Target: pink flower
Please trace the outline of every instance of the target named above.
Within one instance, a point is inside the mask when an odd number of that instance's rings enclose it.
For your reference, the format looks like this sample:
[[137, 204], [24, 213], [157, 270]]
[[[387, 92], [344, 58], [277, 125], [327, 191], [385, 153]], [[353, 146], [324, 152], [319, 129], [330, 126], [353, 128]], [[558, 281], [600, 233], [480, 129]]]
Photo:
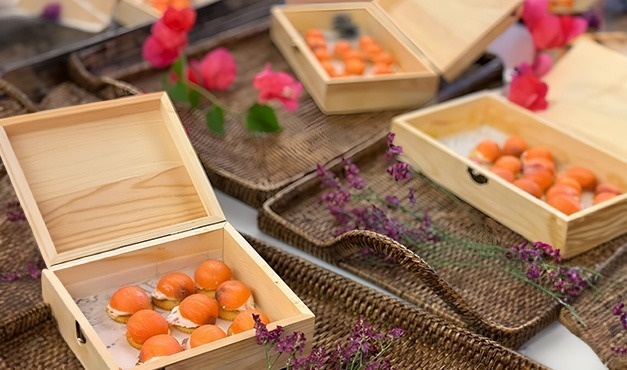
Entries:
[[560, 48], [586, 30], [588, 26], [587, 21], [581, 17], [575, 17], [568, 15], [556, 15], [548, 12], [548, 0], [526, 0], [524, 5], [523, 16], [523, 21], [530, 32], [536, 49], [545, 49]]
[[534, 73], [530, 65], [526, 63], [523, 63], [514, 75], [509, 88], [508, 99], [513, 102], [532, 111], [543, 110], [547, 108], [548, 104], [546, 100], [546, 95], [548, 91], [548, 85], [540, 80]]
[[157, 20], [151, 28], [151, 36], [157, 40], [163, 49], [172, 50], [176, 50], [180, 53], [186, 47], [188, 40], [187, 33], [179, 31], [175, 31], [168, 27], [162, 19]]
[[270, 100], [276, 99], [281, 102], [287, 111], [294, 111], [298, 106], [298, 100], [303, 88], [301, 83], [297, 81], [290, 75], [284, 72], [273, 72], [269, 63], [262, 71], [255, 75], [253, 83], [254, 87], [259, 90], [259, 102], [262, 104]]
[[235, 81], [237, 70], [235, 61], [231, 53], [226, 48], [217, 48], [206, 54], [200, 62], [192, 60], [188, 69], [188, 78], [190, 81], [200, 85], [211, 91], [222, 91], [227, 89]]
[[553, 58], [548, 54], [544, 53], [540, 53], [536, 55], [536, 56], [531, 67], [534, 73], [537, 77], [541, 77], [545, 75], [552, 68], [553, 62]]
[[192, 28], [195, 23], [197, 14], [193, 8], [189, 7], [179, 10], [172, 7], [169, 7], [164, 13], [161, 19], [167, 27], [176, 32], [188, 32]]
[[178, 57], [180, 53], [181, 49], [170, 49], [164, 48], [160, 42], [153, 36], [149, 36], [145, 41], [143, 45], [142, 55], [144, 60], [148, 61], [153, 67], [157, 68], [161, 68], [166, 67], [172, 64]]

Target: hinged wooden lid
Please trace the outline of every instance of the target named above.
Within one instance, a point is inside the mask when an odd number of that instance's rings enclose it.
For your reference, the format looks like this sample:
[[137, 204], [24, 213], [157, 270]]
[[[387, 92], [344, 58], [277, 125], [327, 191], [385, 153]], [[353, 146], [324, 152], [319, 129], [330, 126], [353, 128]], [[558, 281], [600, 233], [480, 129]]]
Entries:
[[[74, 0], [55, 0], [60, 6], [60, 17], [58, 22], [68, 27], [77, 29], [93, 33], [100, 32], [110, 26], [116, 4], [116, 0], [100, 0], [96, 1]], [[46, 6], [54, 2], [36, 0], [19, 0], [15, 10], [19, 13], [24, 13], [29, 16], [38, 17]]]
[[225, 220], [214, 193], [169, 99], [165, 93], [157, 93], [41, 112], [0, 120], [0, 153], [33, 232], [47, 266], [53, 265], [201, 226], [217, 223]]
[[558, 60], [552, 69], [543, 79], [549, 86], [547, 99], [549, 104], [546, 110], [537, 112], [538, 115], [584, 138], [603, 149], [621, 158], [627, 158], [627, 56], [585, 38], [580, 38], [562, 58]]
[[411, 41], [442, 76], [447, 80], [451, 80], [458, 76], [482, 54], [490, 43], [511, 24], [519, 18], [519, 10], [523, 0], [374, 0], [374, 4], [380, 8], [405, 37]]

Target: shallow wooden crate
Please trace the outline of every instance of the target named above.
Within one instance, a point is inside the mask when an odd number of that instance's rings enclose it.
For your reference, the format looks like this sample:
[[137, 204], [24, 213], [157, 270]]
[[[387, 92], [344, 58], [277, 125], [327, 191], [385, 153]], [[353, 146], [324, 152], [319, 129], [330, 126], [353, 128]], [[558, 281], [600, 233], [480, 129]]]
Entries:
[[[340, 114], [417, 107], [434, 98], [440, 82], [440, 76], [449, 81], [458, 76], [477, 59], [491, 41], [516, 19], [521, 2], [516, 0], [500, 1], [467, 1], [447, 0], [436, 3], [420, 0], [377, 0], [370, 2], [358, 2], [331, 4], [311, 4], [278, 6], [272, 9], [270, 33], [273, 41], [324, 114]], [[312, 49], [306, 44], [303, 34], [310, 29], [331, 30], [334, 17], [341, 14], [349, 16], [359, 27], [362, 33], [370, 36], [394, 56], [398, 70], [389, 75], [331, 77], [317, 60]]]
[[[93, 33], [100, 32], [110, 26], [116, 4], [116, 0], [80, 1], [82, 0], [58, 0], [53, 3], [59, 4], [61, 8], [59, 23], [65, 26]], [[10, 12], [31, 17], [38, 17], [47, 5], [52, 2], [33, 0], [18, 0], [16, 6], [3, 11]]]
[[[504, 138], [508, 135], [520, 135], [526, 138], [530, 146], [543, 145], [552, 149], [558, 170], [576, 165], [585, 166], [594, 170], [601, 181], [609, 181], [623, 189], [627, 189], [627, 159], [610, 153], [581, 138], [494, 94], [481, 93], [437, 106], [399, 116], [393, 119], [392, 131], [396, 133], [396, 144], [403, 147], [405, 157], [415, 168], [477, 208], [532, 241], [543, 241], [560, 250], [563, 257], [568, 258], [579, 254], [625, 233], [627, 229], [627, 194], [623, 194], [605, 202], [585, 208], [569, 216], [558, 211], [544, 202], [524, 192], [468, 158], [471, 148], [484, 138]], [[482, 131], [491, 136], [470, 136], [463, 145], [447, 144], [448, 137]]]
[[[106, 318], [107, 295], [124, 284], [155, 283], [162, 274], [172, 271], [192, 270], [205, 259], [215, 258], [223, 260], [233, 268], [234, 277], [250, 284], [258, 307], [268, 314], [274, 324], [313, 334], [314, 315], [225, 219], [209, 183], [173, 107], [165, 94], [158, 93], [8, 118], [0, 122], [0, 153], [47, 266], [42, 275], [42, 292], [44, 299], [51, 307], [63, 337], [85, 368], [132, 368], [134, 364], [120, 363], [120, 348], [105, 341], [103, 332], [96, 329]], [[142, 365], [136, 368], [191, 367], [217, 368], [228, 364], [237, 368], [261, 368], [265, 362], [262, 348], [257, 346], [253, 331], [232, 336], [214, 344], [189, 350]], [[96, 302], [89, 310], [82, 307], [85, 300]]]
[[[115, 20], [124, 26], [133, 26], [153, 22], [160, 18], [162, 14], [155, 8], [151, 4], [151, 0], [119, 0], [117, 6], [115, 13]], [[190, 2], [192, 6], [196, 8], [210, 4], [219, 0], [191, 0]]]

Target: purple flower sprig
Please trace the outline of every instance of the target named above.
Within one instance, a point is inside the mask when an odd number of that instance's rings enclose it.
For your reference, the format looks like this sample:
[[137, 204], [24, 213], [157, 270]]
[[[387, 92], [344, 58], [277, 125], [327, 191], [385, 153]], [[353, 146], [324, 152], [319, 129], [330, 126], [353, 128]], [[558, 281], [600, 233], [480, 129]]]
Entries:
[[25, 277], [25, 276], [29, 276], [33, 279], [39, 279], [41, 276], [41, 271], [45, 266], [43, 259], [40, 258], [38, 261], [32, 263], [28, 263], [26, 267], [27, 273], [26, 275], [17, 271], [8, 272], [6, 273], [0, 272], [0, 281], [7, 282], [13, 282], [21, 279]]
[[11, 222], [16, 222], [25, 221], [26, 217], [20, 204], [18, 200], [12, 200], [5, 203], [5, 214], [7, 219]]
[[265, 324], [261, 322], [257, 315], [252, 315], [255, 322], [255, 333], [258, 345], [264, 345], [267, 370], [273, 369], [281, 355], [287, 354], [286, 363], [278, 366], [290, 370], [314, 370], [324, 368], [329, 368], [337, 370], [363, 370], [390, 369], [391, 365], [384, 355], [392, 346], [394, 342], [404, 334], [404, 330], [400, 328], [395, 328], [384, 334], [376, 331], [367, 323], [363, 317], [359, 318], [346, 344], [338, 344], [330, 350], [323, 347], [314, 347], [308, 356], [300, 357], [307, 341], [303, 332], [294, 332], [284, 337], [283, 327], [279, 326], [272, 330], [268, 330]]
[[[612, 315], [618, 316], [620, 323], [624, 330], [627, 330], [627, 310], [625, 310], [625, 303], [621, 300], [613, 307], [612, 311]], [[627, 346], [612, 346], [611, 349], [616, 353], [620, 355], [627, 355]]]
[[[389, 133], [387, 141], [387, 150], [384, 157], [387, 164], [386, 171], [397, 185], [393, 194], [380, 194], [368, 186], [360, 175], [360, 169], [348, 158], [343, 158], [341, 164], [343, 179], [319, 164], [317, 174], [323, 187], [327, 188], [320, 197], [336, 224], [335, 236], [354, 230], [370, 230], [389, 237], [417, 253], [428, 255], [429, 261], [434, 267], [445, 266], [455, 266], [469, 268], [498, 268], [523, 282], [536, 288], [548, 295], [567, 308], [582, 325], [584, 323], [570, 304], [584, 290], [592, 286], [593, 281], [599, 276], [595, 271], [576, 267], [566, 267], [561, 265], [561, 256], [558, 250], [545, 243], [540, 242], [530, 243], [526, 242], [515, 245], [510, 249], [497, 245], [469, 241], [437, 227], [432, 220], [427, 210], [417, 210], [416, 189], [409, 186], [409, 181], [416, 172], [406, 163], [401, 162], [397, 158], [403, 151], [401, 147], [394, 145], [394, 133]], [[442, 255], [442, 242], [446, 242], [446, 247], [462, 249], [472, 255], [473, 259], [453, 260], [448, 254]], [[367, 250], [361, 252], [359, 256], [369, 263], [377, 258], [376, 253]], [[379, 256], [381, 260], [389, 264], [394, 264], [387, 256]], [[447, 190], [441, 189], [448, 195], [455, 199]]]

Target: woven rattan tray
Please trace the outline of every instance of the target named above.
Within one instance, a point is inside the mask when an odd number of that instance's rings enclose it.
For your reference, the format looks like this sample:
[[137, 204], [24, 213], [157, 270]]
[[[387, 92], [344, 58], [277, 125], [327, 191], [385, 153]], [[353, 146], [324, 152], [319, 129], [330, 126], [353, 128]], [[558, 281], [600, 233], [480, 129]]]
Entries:
[[[285, 281], [317, 315], [314, 341], [312, 345], [332, 348], [335, 344], [344, 343], [358, 317], [363, 316], [377, 331], [386, 331], [399, 325], [407, 331], [394, 345], [388, 356], [396, 369], [545, 369], [541, 365], [488, 339], [469, 332], [415, 307], [369, 288], [263, 243], [249, 238], [249, 242]], [[26, 303], [40, 296], [39, 282], [33, 279], [33, 286], [28, 289], [23, 288], [12, 292], [12, 305], [0, 307], [0, 312], [4, 314], [20, 307], [21, 326], [9, 321], [0, 324], [0, 368], [41, 368], [72, 369], [81, 368], [80, 364], [69, 349], [58, 332], [48, 307], [42, 303]], [[23, 235], [21, 242], [23, 248], [12, 251], [21, 256], [26, 251], [36, 250], [31, 235]], [[9, 298], [4, 288], [0, 294], [0, 302]], [[2, 183], [3, 194], [7, 192], [7, 183]], [[8, 257], [4, 254], [0, 262], [5, 263]], [[2, 224], [0, 231], [4, 234], [6, 225]], [[14, 283], [6, 283], [8, 287], [12, 287]]]
[[599, 268], [604, 278], [599, 281], [598, 290], [585, 292], [573, 305], [586, 324], [582, 326], [566, 312], [562, 312], [559, 319], [561, 323], [590, 346], [605, 364], [612, 370], [627, 369], [627, 355], [618, 353], [612, 348], [627, 347], [627, 330], [622, 327], [618, 316], [612, 315], [612, 308], [620, 301], [627, 303], [627, 243], [616, 252], [614, 256]]
[[[202, 111], [198, 110], [191, 111], [184, 105], [177, 106], [177, 110], [213, 186], [257, 208], [267, 199], [279, 190], [315, 170], [315, 164], [328, 162], [356, 147], [363, 147], [374, 138], [388, 130], [390, 119], [401, 111], [392, 111], [363, 114], [324, 116], [309, 95], [303, 92], [298, 109], [292, 113], [278, 108], [277, 113], [283, 129], [279, 134], [251, 136], [236, 119], [227, 117], [225, 136], [214, 135], [207, 129]], [[238, 76], [230, 90], [216, 95], [234, 111], [243, 111], [257, 99], [257, 91], [252, 85], [253, 76], [260, 71], [266, 63], [271, 63], [273, 70], [289, 70], [287, 63], [272, 43], [267, 28], [267, 19], [229, 30], [190, 45], [187, 50], [188, 59], [199, 59], [209, 51], [220, 46], [232, 51], [237, 64]], [[146, 36], [145, 32], [132, 32], [78, 53], [85, 85], [92, 85], [91, 80], [97, 76], [105, 76], [130, 83], [143, 91], [154, 91], [162, 89], [162, 77], [165, 71], [153, 69], [141, 59], [141, 46]], [[469, 72], [454, 83], [443, 86], [438, 99], [448, 99], [502, 82], [502, 63], [494, 57], [485, 57], [476, 62]]]
[[[334, 220], [320, 200], [323, 190], [316, 175], [312, 174], [286, 188], [268, 200], [260, 211], [258, 221], [261, 230], [368, 280], [413, 303], [447, 319], [481, 333], [510, 347], [517, 348], [551, 322], [558, 318], [560, 306], [545, 294], [507, 274], [496, 269], [483, 269], [447, 265], [439, 265], [436, 270], [429, 265], [435, 258], [463, 262], [470, 266], [478, 257], [467, 251], [450, 248], [449, 242], [441, 242], [439, 252], [417, 256], [406, 248], [388, 238], [372, 232], [356, 231], [336, 237]], [[361, 169], [360, 174], [366, 183], [381, 195], [390, 194], [404, 195], [410, 186], [416, 189], [416, 197], [421, 208], [428, 211], [434, 223], [446, 231], [466, 240], [510, 247], [524, 240], [522, 237], [443, 190], [424, 177], [419, 177], [402, 188], [386, 174], [387, 163], [382, 158], [387, 143], [383, 139], [365, 150], [353, 153], [353, 160]], [[577, 258], [577, 265], [593, 267], [600, 261], [605, 261], [627, 238], [624, 236]], [[392, 264], [361, 250], [382, 252], [399, 263]], [[334, 171], [341, 171], [336, 163]]]

